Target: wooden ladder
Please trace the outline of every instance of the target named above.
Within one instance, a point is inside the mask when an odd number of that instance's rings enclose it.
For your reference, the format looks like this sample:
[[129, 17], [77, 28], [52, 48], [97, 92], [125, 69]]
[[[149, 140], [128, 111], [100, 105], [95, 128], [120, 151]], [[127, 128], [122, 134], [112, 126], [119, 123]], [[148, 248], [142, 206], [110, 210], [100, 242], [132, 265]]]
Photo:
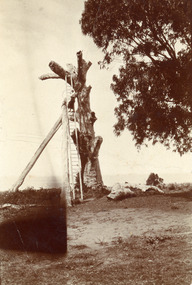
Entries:
[[[73, 198], [75, 201], [75, 183], [77, 180], [77, 176], [79, 176], [79, 181], [80, 199], [83, 200], [83, 190], [82, 186], [81, 167], [81, 161], [79, 153], [79, 143], [77, 127], [78, 123], [77, 124], [76, 118], [75, 103], [73, 109], [68, 109], [68, 124], [69, 128], [68, 133], [68, 147], [69, 167], [69, 175], [70, 187], [73, 194]], [[67, 104], [69, 103], [71, 96], [68, 95], [70, 94], [74, 95], [73, 94], [73, 88], [71, 88], [72, 84], [71, 86], [67, 85], [66, 89], [67, 97]], [[76, 145], [75, 145], [71, 136], [74, 132], [75, 133]]]

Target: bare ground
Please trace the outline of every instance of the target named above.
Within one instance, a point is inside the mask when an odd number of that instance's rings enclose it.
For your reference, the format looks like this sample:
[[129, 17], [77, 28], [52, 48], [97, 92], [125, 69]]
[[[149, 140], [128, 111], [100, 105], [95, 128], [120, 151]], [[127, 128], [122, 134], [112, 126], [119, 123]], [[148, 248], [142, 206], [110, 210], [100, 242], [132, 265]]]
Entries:
[[74, 206], [67, 211], [68, 251], [65, 255], [64, 229], [61, 225], [64, 220], [64, 215], [58, 217], [58, 213], [55, 208], [46, 206], [25, 206], [18, 208], [2, 208], [0, 212], [0, 231], [1, 285], [48, 284], [65, 284], [69, 285], [104, 284], [126, 284], [187, 285], [192, 284], [192, 223], [191, 219], [192, 209], [192, 196], [190, 191], [189, 193], [177, 193], [169, 195], [160, 195], [136, 197], [120, 201], [110, 201], [105, 197]]

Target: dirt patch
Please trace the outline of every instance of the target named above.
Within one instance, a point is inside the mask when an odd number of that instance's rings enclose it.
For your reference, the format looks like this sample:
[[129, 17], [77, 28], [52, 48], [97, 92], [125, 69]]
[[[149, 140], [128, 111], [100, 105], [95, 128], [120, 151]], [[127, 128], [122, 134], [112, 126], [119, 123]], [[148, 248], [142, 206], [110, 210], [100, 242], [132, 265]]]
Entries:
[[[4, 229], [4, 239], [0, 243], [1, 269], [1, 285], [47, 284], [56, 284], [78, 285], [95, 284], [100, 285], [117, 284], [129, 284], [186, 285], [192, 284], [192, 224], [191, 220], [192, 208], [192, 196], [181, 192], [180, 194], [162, 195], [132, 198], [121, 201], [110, 201], [105, 197], [77, 205], [67, 210], [68, 237], [68, 255], [60, 252], [39, 251], [34, 247], [32, 251], [27, 248], [28, 240], [24, 240], [25, 250], [17, 247], [5, 246], [5, 238], [8, 245], [11, 240], [29, 238], [32, 234], [26, 235], [21, 231], [13, 233]], [[58, 231], [58, 221], [40, 219], [41, 223], [36, 214], [41, 206], [24, 206], [19, 209], [5, 208], [0, 210], [0, 228], [14, 220], [19, 225], [19, 221], [26, 221], [26, 217], [30, 217], [28, 225], [32, 225], [31, 221], [36, 215], [37, 219], [33, 227], [27, 226], [28, 233], [33, 232], [38, 223], [38, 230], [42, 230], [43, 234], [40, 239], [44, 239], [42, 243], [48, 247], [57, 243]], [[52, 206], [42, 206], [43, 212], [49, 208], [48, 214], [42, 217], [53, 217]], [[33, 236], [33, 240], [37, 241], [39, 236]], [[0, 231], [0, 240], [2, 235]]]
[[149, 197], [137, 197], [118, 202], [108, 201], [105, 197], [96, 201], [90, 202], [86, 205], [78, 205], [80, 206], [69, 210], [68, 215], [68, 232], [69, 244], [75, 245], [78, 244], [85, 244], [92, 248], [98, 248], [99, 244], [110, 244], [115, 239], [119, 237], [126, 239], [133, 235], [137, 236], [147, 234], [163, 231], [175, 234], [181, 234], [181, 228], [188, 233], [192, 232], [191, 214], [190, 203], [186, 204], [186, 199], [184, 198], [179, 199], [178, 197], [166, 196], [151, 196]]

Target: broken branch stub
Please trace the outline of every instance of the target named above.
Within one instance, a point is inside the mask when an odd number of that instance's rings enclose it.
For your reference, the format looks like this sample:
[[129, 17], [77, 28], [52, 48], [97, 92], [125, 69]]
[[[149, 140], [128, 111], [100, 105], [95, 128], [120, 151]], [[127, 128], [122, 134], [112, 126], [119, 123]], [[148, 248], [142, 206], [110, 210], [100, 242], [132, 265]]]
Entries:
[[92, 64], [90, 61], [88, 63], [84, 60], [82, 56], [82, 52], [80, 50], [78, 53], [77, 51], [77, 55], [78, 71], [78, 80], [81, 84], [83, 86], [85, 84], [86, 80], [86, 75], [88, 70]]

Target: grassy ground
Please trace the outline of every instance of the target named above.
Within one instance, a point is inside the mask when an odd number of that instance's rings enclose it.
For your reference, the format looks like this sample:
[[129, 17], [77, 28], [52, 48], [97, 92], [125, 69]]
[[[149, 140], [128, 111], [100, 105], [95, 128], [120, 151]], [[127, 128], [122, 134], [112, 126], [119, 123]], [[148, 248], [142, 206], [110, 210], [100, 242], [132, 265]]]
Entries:
[[[0, 193], [0, 205], [6, 205], [0, 209], [0, 256], [1, 260], [0, 273], [1, 285], [48, 284], [84, 285], [89, 284], [104, 285], [115, 284], [180, 285], [190, 285], [192, 281], [192, 225], [191, 221], [192, 207], [192, 194], [190, 185], [174, 185], [174, 189], [169, 189], [170, 185], [166, 188], [166, 195], [145, 196], [132, 198], [120, 201], [108, 201], [105, 196], [101, 198], [74, 206], [67, 211], [68, 236], [68, 250], [65, 254], [65, 228], [62, 223], [65, 219], [65, 209], [59, 209], [59, 199], [55, 199], [54, 190], [49, 191], [43, 190], [39, 192], [30, 190], [24, 193], [17, 193], [15, 197], [12, 193]], [[18, 207], [10, 207], [9, 203], [14, 203]]]

